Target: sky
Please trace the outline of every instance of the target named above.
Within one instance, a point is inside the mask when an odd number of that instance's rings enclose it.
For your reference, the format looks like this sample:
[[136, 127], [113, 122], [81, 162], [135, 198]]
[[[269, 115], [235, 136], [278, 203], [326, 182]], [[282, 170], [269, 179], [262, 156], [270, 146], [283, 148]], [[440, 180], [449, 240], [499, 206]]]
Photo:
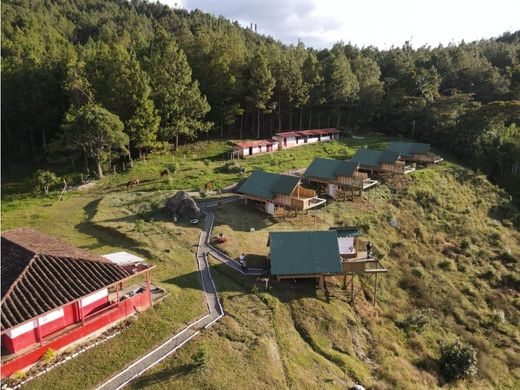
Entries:
[[425, 45], [436, 46], [440, 44], [458, 43], [463, 40], [467, 42], [483, 38], [496, 37], [507, 31], [513, 32], [520, 29], [520, 0], [341, 0], [158, 0], [163, 3], [192, 10], [197, 9], [234, 20], [245, 26], [256, 24], [259, 33], [269, 35], [287, 44], [297, 43], [299, 38], [308, 46], [320, 49], [329, 48], [337, 41], [349, 42], [358, 46], [375, 46], [384, 49], [394, 46], [400, 46], [409, 40], [414, 48]]

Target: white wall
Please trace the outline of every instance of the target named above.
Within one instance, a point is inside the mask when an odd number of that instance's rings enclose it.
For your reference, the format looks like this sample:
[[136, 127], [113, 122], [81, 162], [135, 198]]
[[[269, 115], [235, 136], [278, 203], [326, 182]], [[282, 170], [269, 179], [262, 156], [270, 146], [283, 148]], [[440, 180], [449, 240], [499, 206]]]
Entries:
[[[352, 237], [338, 237], [338, 242], [340, 253], [341, 254], [346, 254], [355, 253], [354, 242], [354, 238]], [[353, 249], [353, 251], [348, 250], [351, 246]]]

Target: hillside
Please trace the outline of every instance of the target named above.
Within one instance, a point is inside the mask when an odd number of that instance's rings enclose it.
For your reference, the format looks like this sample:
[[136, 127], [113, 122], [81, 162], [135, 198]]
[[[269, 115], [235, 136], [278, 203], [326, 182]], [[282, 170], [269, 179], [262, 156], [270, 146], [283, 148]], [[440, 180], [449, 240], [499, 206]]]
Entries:
[[[444, 386], [437, 367], [440, 342], [457, 338], [477, 349], [478, 376], [455, 383], [455, 388], [517, 388], [520, 384], [520, 300], [520, 233], [513, 223], [518, 223], [518, 213], [505, 193], [489, 183], [486, 178], [450, 161], [439, 166], [420, 170], [404, 178], [392, 180], [366, 193], [363, 201], [329, 203], [326, 208], [285, 221], [271, 219], [238, 201], [215, 209], [215, 233], [224, 232], [230, 239], [220, 248], [234, 256], [244, 252], [265, 255], [267, 231], [317, 229], [338, 225], [361, 225], [384, 257], [383, 262], [389, 273], [382, 277], [377, 308], [372, 307], [372, 287], [367, 283], [352, 305], [347, 291], [341, 290], [341, 281], [330, 279], [325, 291], [316, 290], [313, 282], [275, 282], [267, 292], [262, 283], [236, 274], [216, 262], [211, 267], [226, 313], [224, 319], [132, 384], [132, 388], [340, 388], [357, 383], [373, 389], [428, 389]], [[56, 194], [38, 198], [29, 195], [4, 198], [2, 229], [29, 225], [100, 254], [123, 247], [157, 265], [152, 278], [171, 293], [168, 299], [140, 316], [119, 335], [28, 384], [27, 389], [90, 388], [204, 312], [193, 253], [199, 229], [184, 223], [172, 224], [170, 216], [161, 209], [165, 198], [177, 189], [200, 188], [210, 178], [223, 186], [239, 178], [238, 174], [224, 172], [224, 162], [217, 158], [225, 143], [203, 142], [182, 148], [174, 161], [170, 155], [155, 155], [137, 164], [129, 174], [107, 177], [85, 193], [70, 193], [59, 203]], [[315, 155], [348, 158], [360, 144], [383, 148], [387, 139], [380, 137], [307, 146], [243, 161], [248, 170], [259, 168], [280, 172], [305, 167]], [[206, 368], [196, 369], [191, 356], [203, 346], [208, 350]], [[174, 163], [178, 165], [172, 181], [158, 179], [160, 169]], [[123, 183], [135, 174], [145, 183], [140, 189], [127, 191]], [[393, 217], [399, 223], [395, 229], [388, 223]], [[91, 370], [77, 370], [88, 365]]]

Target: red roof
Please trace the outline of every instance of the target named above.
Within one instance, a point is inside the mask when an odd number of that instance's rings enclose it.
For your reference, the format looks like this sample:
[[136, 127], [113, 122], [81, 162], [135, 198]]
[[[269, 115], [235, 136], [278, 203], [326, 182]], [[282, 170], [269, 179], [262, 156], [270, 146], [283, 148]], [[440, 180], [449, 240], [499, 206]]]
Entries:
[[1, 242], [2, 257], [1, 266], [1, 289], [2, 297], [1, 330], [5, 330], [104, 288], [130, 277], [143, 270], [125, 269], [99, 256], [86, 252], [32, 229], [26, 228], [20, 228], [2, 233]]
[[267, 145], [272, 145], [278, 142], [279, 141], [271, 140], [253, 140], [249, 141], [237, 142], [235, 143], [236, 147], [243, 148], [255, 147]]
[[338, 133], [342, 132], [338, 129], [334, 128], [329, 128], [325, 129], [317, 129], [307, 130], [295, 131], [291, 131], [276, 133], [277, 136], [287, 137], [306, 136], [311, 136], [324, 135]]

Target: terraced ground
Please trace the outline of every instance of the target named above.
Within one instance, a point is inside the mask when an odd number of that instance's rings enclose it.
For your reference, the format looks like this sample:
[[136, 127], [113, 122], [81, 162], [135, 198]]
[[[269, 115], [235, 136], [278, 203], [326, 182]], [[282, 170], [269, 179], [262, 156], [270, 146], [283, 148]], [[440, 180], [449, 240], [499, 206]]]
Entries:
[[[506, 194], [490, 184], [485, 178], [448, 161], [440, 166], [420, 170], [403, 179], [388, 181], [354, 202], [332, 203], [322, 210], [286, 220], [274, 220], [239, 202], [219, 206], [215, 211], [214, 233], [224, 232], [229, 239], [220, 249], [234, 257], [244, 251], [260, 259], [266, 252], [267, 231], [312, 229], [340, 225], [361, 225], [384, 256], [383, 262], [390, 272], [383, 279], [378, 308], [371, 307], [372, 292], [367, 283], [352, 306], [339, 280], [330, 279], [326, 291], [317, 290], [312, 282], [274, 283], [268, 291], [257, 280], [240, 275], [219, 263], [212, 263], [212, 271], [226, 314], [223, 320], [132, 384], [133, 388], [231, 389], [294, 388], [343, 388], [356, 382], [376, 389], [429, 389], [444, 385], [437, 368], [440, 341], [457, 337], [477, 348], [479, 373], [475, 378], [455, 383], [454, 388], [518, 388], [520, 384], [520, 264], [520, 233], [513, 223], [519, 212], [510, 203]], [[158, 179], [159, 168], [173, 164], [173, 156], [150, 156], [146, 162], [138, 162], [131, 172], [106, 178], [86, 193], [69, 194], [63, 202], [56, 202], [57, 194], [44, 198], [15, 194], [14, 188], [23, 188], [22, 182], [12, 184], [2, 204], [3, 229], [30, 225], [99, 254], [124, 249], [135, 253], [158, 265], [152, 278], [171, 293], [167, 299], [153, 309], [141, 314], [122, 334], [28, 384], [27, 389], [91, 388], [204, 312], [193, 253], [200, 229], [181, 221], [175, 225], [162, 209], [165, 198], [178, 189], [200, 189], [208, 179], [222, 187], [240, 178], [238, 173], [226, 173], [219, 155], [225, 144], [202, 142], [188, 147], [174, 159], [176, 170], [170, 179]], [[306, 166], [314, 156], [349, 157], [360, 144], [383, 147], [386, 140], [378, 136], [369, 139], [308, 146], [244, 161], [248, 170], [257, 168], [280, 172]], [[126, 191], [123, 184], [134, 175], [145, 181], [141, 189]], [[192, 356], [203, 347], [208, 351], [206, 365], [195, 367]], [[387, 222], [393, 218], [399, 223], [396, 229]]]

